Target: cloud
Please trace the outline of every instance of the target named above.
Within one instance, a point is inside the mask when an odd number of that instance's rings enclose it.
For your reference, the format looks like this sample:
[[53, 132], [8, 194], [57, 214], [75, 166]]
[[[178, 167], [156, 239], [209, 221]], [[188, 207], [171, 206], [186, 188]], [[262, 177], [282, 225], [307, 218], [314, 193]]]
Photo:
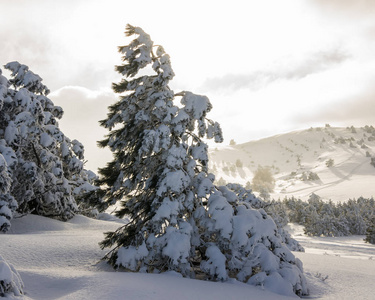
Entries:
[[114, 65], [120, 61], [115, 42], [112, 39], [111, 33], [106, 33], [104, 27], [95, 16], [87, 12], [92, 6], [87, 7], [87, 3], [83, 0], [74, 1], [70, 0], [58, 4], [52, 1], [45, 1], [39, 0], [33, 1], [22, 0], [18, 1], [7, 1], [0, 12], [0, 28], [7, 29], [0, 32], [1, 49], [0, 54], [0, 66], [15, 60], [25, 65], [43, 78], [45, 83], [52, 91], [68, 85], [78, 85], [93, 89], [104, 87], [110, 87], [115, 76]]
[[322, 8], [329, 10], [331, 12], [336, 14], [341, 12], [349, 15], [358, 17], [363, 16], [371, 16], [375, 11], [375, 1], [371, 0], [315, 0], [310, 1]]
[[100, 120], [96, 118], [98, 117], [105, 118], [108, 105], [109, 105], [115, 101], [116, 97], [113, 92], [109, 91], [101, 90], [92, 90], [84, 87], [78, 86], [66, 86], [56, 91], [51, 93], [49, 96], [56, 104], [62, 106], [65, 112], [66, 111], [70, 118], [89, 119], [95, 119]]
[[[0, 53], [0, 65], [4, 65], [11, 61], [17, 61], [28, 66], [33, 72], [38, 74], [43, 78], [44, 82], [52, 91], [68, 85], [78, 85], [93, 89], [111, 86], [111, 82], [114, 81], [117, 75], [114, 69], [115, 62], [119, 60], [114, 54], [112, 60], [105, 57], [100, 60], [80, 57], [77, 53], [72, 53], [72, 47], [60, 44], [60, 42], [46, 33], [40, 32], [32, 27], [20, 30], [15, 30], [14, 34], [10, 35], [3, 32], [0, 35], [2, 50]], [[116, 54], [115, 46], [112, 53]]]
[[85, 159], [88, 160], [86, 167], [95, 171], [99, 167], [104, 167], [106, 163], [111, 160], [111, 155], [109, 149], [101, 149], [97, 147], [97, 141], [102, 140], [108, 131], [99, 125], [99, 121], [106, 118], [108, 110], [108, 106], [112, 104], [116, 100], [116, 96], [112, 92], [92, 90], [78, 86], [67, 86], [49, 95], [54, 104], [62, 107], [64, 111], [64, 115], [59, 122], [60, 128], [64, 134], [70, 138], [79, 140], [85, 146]]
[[207, 79], [203, 85], [202, 90], [224, 90], [235, 91], [241, 89], [259, 90], [271, 83], [278, 80], [297, 80], [316, 73], [323, 72], [329, 69], [333, 68], [349, 59], [351, 56], [339, 49], [335, 49], [332, 51], [323, 51], [314, 53], [308, 57], [306, 57], [301, 60], [288, 61], [286, 60], [283, 65], [279, 63], [267, 70], [258, 70], [248, 74], [228, 74], [224, 76]]
[[352, 125], [356, 126], [373, 125], [375, 112], [375, 89], [371, 86], [370, 86], [360, 94], [354, 95], [350, 97], [344, 98], [331, 104], [329, 103], [324, 107], [311, 113], [307, 112], [302, 113], [297, 116], [294, 116], [293, 121], [300, 124], [315, 123], [317, 124], [334, 123], [340, 126], [348, 126]]
[[[10, 34], [6, 31], [1, 31], [0, 35], [1, 45], [2, 49], [0, 53], [0, 65], [4, 65], [11, 61], [19, 61], [20, 63], [28, 65], [33, 72], [40, 74], [42, 78], [46, 77], [41, 73], [48, 70], [53, 64], [53, 54], [58, 50], [50, 43], [48, 38], [42, 33], [38, 32], [27, 26], [21, 30], [17, 30], [17, 25], [15, 25], [12, 34]], [[12, 26], [11, 24], [7, 25], [0, 21], [0, 27], [4, 26], [8, 27]]]

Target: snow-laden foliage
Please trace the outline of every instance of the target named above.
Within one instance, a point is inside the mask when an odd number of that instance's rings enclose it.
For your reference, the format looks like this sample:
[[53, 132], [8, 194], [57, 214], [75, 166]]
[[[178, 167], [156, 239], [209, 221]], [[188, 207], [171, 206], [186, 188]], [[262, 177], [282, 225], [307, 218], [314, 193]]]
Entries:
[[[201, 219], [201, 228], [204, 228], [203, 239], [208, 241], [208, 245], [214, 245], [220, 250], [206, 253], [212, 246], [207, 247], [205, 255], [207, 259], [202, 259], [201, 268], [212, 279], [226, 279], [230, 277], [234, 277], [241, 281], [247, 282], [251, 284], [264, 286], [279, 281], [290, 290], [299, 295], [307, 294], [307, 284], [303, 272], [301, 262], [295, 258], [278, 234], [276, 225], [272, 218], [262, 209], [254, 209], [249, 202], [242, 202], [237, 199], [233, 202], [233, 197], [224, 186], [219, 191], [215, 191], [209, 198], [208, 205], [208, 217]], [[221, 255], [224, 255], [224, 261]]]
[[273, 200], [265, 205], [265, 210], [273, 219], [277, 227], [280, 236], [284, 244], [292, 251], [298, 251], [303, 252], [305, 251], [301, 244], [293, 238], [290, 234], [284, 227], [289, 223], [289, 219], [287, 211], [286, 206], [281, 203], [281, 202]]
[[[222, 139], [220, 126], [205, 117], [212, 107], [207, 97], [194, 94], [190, 92], [182, 92], [177, 95], [167, 86], [174, 75], [168, 55], [161, 46], [154, 46], [149, 36], [137, 27], [127, 26], [127, 35], [137, 36], [129, 45], [119, 48], [126, 64], [116, 67], [117, 71], [126, 76], [120, 83], [113, 85], [114, 91], [120, 93], [125, 92], [118, 102], [109, 107], [108, 119], [101, 121], [101, 125], [111, 130], [106, 139], [98, 143], [104, 147], [109, 147], [114, 154], [114, 160], [99, 171], [101, 176], [99, 181], [103, 188], [108, 205], [122, 199], [122, 209], [118, 211], [118, 216], [131, 215], [131, 223], [108, 235], [102, 246], [118, 245], [109, 257], [112, 264], [119, 265], [132, 269], [164, 270], [175, 269], [187, 276], [190, 272], [191, 242], [198, 229], [191, 218], [195, 208], [203, 205], [206, 196], [213, 188], [213, 176], [207, 173], [207, 145], [199, 138], [206, 136], [213, 138], [219, 143]], [[138, 258], [137, 263], [124, 257], [132, 253]], [[135, 77], [141, 69], [146, 69], [142, 72], [152, 74]], [[174, 104], [175, 97], [180, 97], [180, 107]], [[149, 249], [146, 256], [144, 251], [139, 252], [139, 247]]]
[[[263, 208], [267, 213], [272, 218], [276, 225], [278, 233], [283, 243], [292, 251], [299, 251], [303, 252], [304, 248], [300, 244], [300, 243], [293, 238], [288, 231], [283, 228], [288, 224], [289, 220], [288, 214], [286, 206], [282, 203], [274, 200], [269, 202], [263, 200], [259, 198], [254, 195], [251, 189], [247, 189], [239, 184], [230, 183], [226, 185], [227, 188], [235, 193], [235, 196], [238, 197], [238, 201], [246, 202], [250, 204], [252, 208], [256, 208], [258, 209]], [[223, 192], [226, 194], [228, 192]], [[220, 189], [223, 191], [223, 188]]]
[[58, 218], [64, 220], [71, 218], [79, 209], [76, 199], [86, 192], [91, 191], [96, 188], [90, 183], [89, 173], [83, 167], [83, 145], [75, 140], [71, 140], [61, 132], [58, 123], [63, 114], [62, 108], [54, 105], [47, 96], [49, 92], [48, 88], [42, 84], [40, 76], [29, 71], [28, 67], [17, 62], [11, 62], [4, 67], [11, 71], [12, 78], [8, 81], [0, 72], [0, 121], [1, 125], [0, 134], [0, 193], [0, 225], [3, 231], [7, 230], [12, 214], [15, 210], [20, 214], [33, 213]]
[[0, 256], [0, 297], [6, 297], [12, 295], [17, 296], [21, 296], [23, 293], [23, 282], [19, 274], [16, 270], [12, 265], [8, 263]]
[[259, 198], [254, 195], [251, 189], [248, 189], [239, 184], [233, 183], [228, 183], [230, 184], [226, 184], [227, 188], [235, 193], [239, 200], [241, 201], [250, 203], [253, 208], [265, 208], [266, 204], [266, 202]]
[[12, 181], [10, 173], [8, 170], [8, 166], [6, 161], [4, 157], [1, 153], [3, 153], [1, 145], [0, 146], [0, 231], [5, 232], [9, 229], [10, 225], [10, 221], [13, 217], [13, 213], [17, 207], [17, 204], [13, 197], [9, 193]]
[[367, 228], [366, 233], [365, 241], [372, 244], [375, 244], [375, 217], [373, 217], [370, 221]]
[[[169, 57], [161, 46], [154, 46], [149, 36], [140, 28], [128, 25], [126, 34], [135, 38], [130, 44], [119, 48], [123, 56], [124, 64], [115, 68], [125, 77], [120, 83], [113, 85], [114, 91], [122, 94], [118, 102], [110, 106], [107, 118], [100, 124], [111, 131], [98, 145], [112, 149], [114, 159], [99, 171], [101, 188], [107, 206], [121, 200], [122, 206], [117, 215], [130, 217], [129, 223], [108, 234], [100, 246], [112, 248], [105, 258], [115, 267], [135, 271], [151, 272], [176, 271], [186, 276], [226, 281], [229, 277], [261, 286], [278, 281], [286, 285], [289, 293], [306, 294], [307, 290], [301, 264], [282, 242], [274, 222], [264, 211], [252, 208], [251, 203], [261, 201], [255, 198], [244, 202], [232, 191], [225, 187], [215, 187], [214, 176], [208, 172], [207, 144], [201, 138], [211, 138], [218, 142], [222, 141], [220, 125], [205, 117], [212, 107], [209, 98], [186, 91], [175, 94], [168, 85], [174, 75]], [[177, 98], [181, 98], [178, 107], [174, 102]]]

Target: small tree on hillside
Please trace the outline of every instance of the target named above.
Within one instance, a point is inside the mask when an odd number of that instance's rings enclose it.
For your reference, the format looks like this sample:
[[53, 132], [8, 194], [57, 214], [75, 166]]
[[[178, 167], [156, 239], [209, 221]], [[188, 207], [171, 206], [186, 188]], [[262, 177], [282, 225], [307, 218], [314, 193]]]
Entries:
[[326, 166], [329, 168], [334, 166], [334, 160], [332, 159], [328, 159], [326, 162]]
[[269, 167], [266, 167], [258, 166], [258, 169], [255, 171], [251, 186], [254, 191], [263, 192], [263, 193], [267, 192], [269, 193], [273, 192], [275, 184], [275, 180], [273, 176]]
[[247, 181], [245, 185], [245, 189], [250, 190], [251, 190], [252, 186], [251, 188], [251, 184], [250, 181]]
[[243, 162], [239, 159], [237, 159], [235, 164], [237, 168], [243, 168]]

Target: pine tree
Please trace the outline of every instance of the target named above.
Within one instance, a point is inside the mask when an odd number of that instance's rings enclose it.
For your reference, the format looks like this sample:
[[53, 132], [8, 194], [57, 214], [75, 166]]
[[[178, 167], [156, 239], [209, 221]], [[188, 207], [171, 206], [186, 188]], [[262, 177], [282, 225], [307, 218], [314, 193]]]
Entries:
[[[100, 147], [109, 147], [114, 155], [114, 160], [99, 170], [100, 178], [99, 183], [108, 188], [103, 188], [107, 205], [122, 200], [122, 207], [116, 214], [121, 217], [128, 214], [131, 218], [130, 223], [109, 234], [102, 243], [102, 248], [117, 244], [108, 257], [112, 264], [134, 270], [162, 271], [174, 269], [186, 275], [191, 272], [190, 265], [194, 255], [193, 247], [198, 245], [194, 238], [198, 230], [193, 220], [193, 211], [202, 206], [207, 195], [213, 187], [213, 175], [208, 173], [208, 163], [207, 146], [201, 139], [202, 137], [215, 138], [215, 142], [222, 142], [222, 137], [219, 124], [207, 119], [206, 114], [213, 108], [207, 97], [188, 92], [174, 93], [168, 86], [169, 82], [174, 76], [169, 57], [161, 46], [154, 46], [149, 36], [142, 29], [128, 25], [126, 36], [137, 36], [128, 46], [118, 47], [123, 56], [124, 64], [116, 67], [117, 71], [126, 77], [119, 84], [113, 84], [113, 88], [116, 93], [125, 93], [120, 100], [110, 107], [107, 119], [101, 121], [101, 125], [110, 130], [106, 139], [99, 142]], [[176, 106], [173, 101], [177, 97], [181, 97], [181, 107]], [[136, 76], [142, 68], [151, 75]]]
[[[12, 171], [15, 167], [17, 162], [16, 154], [14, 153], [13, 149], [7, 146], [4, 139], [0, 139], [0, 231], [4, 232], [8, 231], [11, 225], [10, 222], [16, 209], [18, 208], [18, 204], [10, 192], [12, 183]], [[10, 82], [2, 75], [2, 71], [0, 68], [0, 120], [1, 126], [0, 132], [3, 136], [4, 132], [4, 128], [6, 127], [9, 117], [5, 112], [4, 107], [6, 102], [12, 101], [11, 100], [8, 95], [8, 87], [10, 86]]]
[[[358, 235], [362, 235], [366, 234], [367, 225], [366, 222], [365, 217], [366, 219], [366, 213], [362, 211], [360, 206], [358, 202], [354, 200], [349, 200], [345, 205], [345, 210], [343, 213], [344, 216], [347, 221], [349, 229], [351, 234]], [[374, 208], [368, 207], [369, 211], [374, 210]]]
[[[243, 194], [241, 199], [226, 187], [214, 185], [214, 176], [208, 172], [207, 144], [201, 138], [215, 138], [215, 142], [222, 142], [222, 137], [219, 124], [205, 117], [212, 107], [207, 97], [188, 92], [174, 93], [168, 86], [174, 75], [169, 57], [161, 46], [155, 46], [149, 36], [140, 28], [127, 25], [126, 36], [136, 36], [130, 44], [119, 48], [124, 64], [115, 69], [125, 77], [119, 84], [113, 84], [114, 92], [121, 94], [118, 102], [109, 107], [108, 117], [100, 123], [110, 131], [106, 138], [98, 143], [102, 147], [109, 147], [115, 158], [99, 171], [99, 182], [104, 199], [101, 209], [120, 201], [122, 206], [117, 212], [117, 217], [130, 216], [130, 222], [113, 232], [109, 232], [101, 243], [101, 248], [112, 247], [105, 257], [115, 268], [154, 273], [173, 270], [187, 276], [226, 281], [231, 276], [243, 281], [256, 276], [251, 283], [255, 285], [283, 281], [297, 294], [306, 294], [307, 290], [301, 264], [281, 241], [275, 223], [264, 211], [253, 208], [260, 200], [249, 194]], [[180, 106], [174, 104], [175, 99], [180, 97]]]
[[264, 208], [267, 213], [274, 221], [277, 227], [278, 232], [284, 244], [292, 251], [297, 251], [304, 252], [304, 248], [300, 245], [298, 241], [293, 238], [285, 228], [285, 226], [289, 223], [289, 219], [286, 206], [283, 202], [279, 201], [272, 200], [266, 204]]
[[0, 231], [5, 232], [9, 229], [10, 225], [10, 221], [13, 217], [14, 212], [17, 207], [17, 203], [14, 199], [9, 193], [12, 181], [8, 170], [8, 166], [6, 161], [2, 153], [0, 145]]
[[253, 190], [256, 191], [266, 193], [272, 193], [275, 185], [275, 180], [273, 176], [269, 167], [266, 167], [258, 166], [257, 170], [255, 171], [251, 186], [252, 186]]
[[0, 297], [4, 297], [14, 299], [13, 296], [22, 296], [23, 292], [24, 285], [22, 280], [19, 274], [15, 268], [4, 260], [0, 254]]
[[375, 244], [375, 218], [372, 218], [369, 223], [366, 232], [366, 236], [364, 240], [369, 243], [374, 244]]
[[328, 159], [326, 162], [326, 166], [329, 168], [334, 166], [334, 160], [332, 159]]
[[308, 294], [305, 276], [304, 278], [301, 262], [292, 254], [279, 235], [275, 221], [262, 209], [254, 209], [250, 202], [240, 201], [236, 195], [225, 187], [218, 187], [209, 198], [207, 208], [209, 216], [204, 218], [200, 218], [202, 231], [201, 239], [205, 242], [206, 251], [200, 265], [201, 270], [205, 272], [208, 279], [215, 280], [224, 280], [230, 277], [234, 277], [238, 280], [268, 288], [279, 283], [290, 287], [290, 291], [300, 296]]
[[54, 105], [52, 101], [47, 97], [49, 90], [42, 82], [41, 77], [29, 70], [27, 66], [16, 62], [11, 62], [4, 67], [12, 72], [10, 81], [0, 74], [0, 98], [1, 102], [0, 119], [1, 126], [0, 135], [0, 152], [5, 160], [11, 184], [7, 193], [3, 192], [1, 201], [10, 203], [10, 211], [15, 210], [21, 214], [33, 213], [65, 220], [71, 218], [79, 209], [76, 198], [89, 191], [96, 189], [89, 181], [93, 179], [83, 167], [83, 146], [76, 140], [72, 141], [61, 132], [58, 125], [58, 121], [63, 115], [62, 108]]

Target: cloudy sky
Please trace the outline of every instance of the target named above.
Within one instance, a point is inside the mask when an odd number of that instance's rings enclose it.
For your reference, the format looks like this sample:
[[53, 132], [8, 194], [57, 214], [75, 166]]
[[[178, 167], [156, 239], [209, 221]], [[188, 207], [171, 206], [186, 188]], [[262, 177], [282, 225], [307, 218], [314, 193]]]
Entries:
[[110, 90], [111, 83], [121, 79], [115, 72], [114, 65], [121, 63], [116, 46], [128, 44], [129, 40], [123, 35], [126, 23], [141, 27], [150, 34], [156, 44], [161, 44], [170, 55], [176, 76], [171, 86], [175, 91], [186, 90], [209, 96], [214, 108], [209, 116], [220, 123], [223, 129], [226, 145], [232, 139], [239, 143], [297, 129], [322, 126], [328, 122], [332, 126], [360, 126], [374, 124], [375, 106], [375, 0], [278, 0], [185, 1], [75, 0], [0, 0], [0, 65], [16, 60], [29, 66], [32, 71], [40, 75], [51, 90], [50, 98], [66, 112], [59, 126], [67, 136], [80, 140], [86, 147], [87, 167], [93, 169], [104, 165], [110, 158], [110, 152], [96, 149], [96, 141], [102, 139], [107, 132], [98, 126], [98, 120], [106, 118], [107, 106], [115, 101], [117, 96]]

